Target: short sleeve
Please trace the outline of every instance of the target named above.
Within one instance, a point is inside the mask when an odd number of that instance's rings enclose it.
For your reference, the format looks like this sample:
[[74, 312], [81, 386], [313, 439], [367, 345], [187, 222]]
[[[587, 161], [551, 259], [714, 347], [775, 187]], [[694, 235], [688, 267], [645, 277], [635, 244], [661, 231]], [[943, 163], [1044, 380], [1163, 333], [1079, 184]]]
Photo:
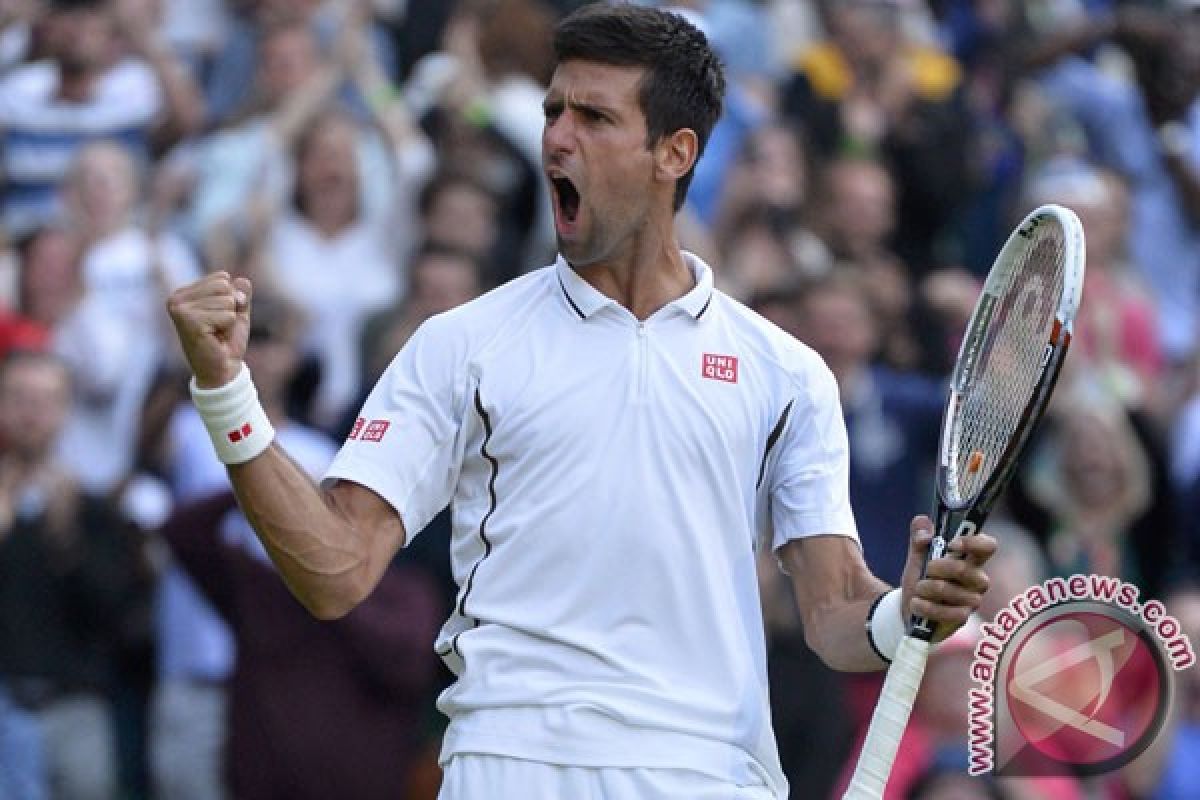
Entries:
[[397, 355], [369, 395], [342, 448], [325, 474], [323, 484], [328, 486], [340, 479], [366, 486], [387, 501], [402, 518], [409, 543], [451, 499], [458, 479], [462, 456], [462, 423], [464, 418], [467, 374], [464, 337], [444, 315], [425, 322]]
[[777, 549], [791, 540], [819, 534], [841, 534], [857, 539], [857, 531], [849, 497], [848, 439], [835, 380], [823, 363], [805, 372], [797, 386], [797, 393], [768, 476], [768, 499], [773, 530], [772, 549]]

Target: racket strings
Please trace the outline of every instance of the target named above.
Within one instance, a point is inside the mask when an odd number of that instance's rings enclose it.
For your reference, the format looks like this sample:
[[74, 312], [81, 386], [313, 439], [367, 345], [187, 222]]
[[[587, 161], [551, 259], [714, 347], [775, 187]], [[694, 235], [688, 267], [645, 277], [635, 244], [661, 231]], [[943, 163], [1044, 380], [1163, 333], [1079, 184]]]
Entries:
[[1062, 230], [1056, 225], [1043, 225], [1034, 232], [1034, 239], [1015, 260], [1000, 286], [984, 288], [997, 294], [986, 324], [969, 334], [978, 337], [976, 357], [963, 385], [955, 386], [958, 397], [952, 412], [951, 431], [952, 454], [946, 486], [953, 501], [964, 503], [973, 500], [986, 485], [1018, 427], [1040, 377], [1045, 347], [1049, 341], [1065, 277], [1065, 243]]

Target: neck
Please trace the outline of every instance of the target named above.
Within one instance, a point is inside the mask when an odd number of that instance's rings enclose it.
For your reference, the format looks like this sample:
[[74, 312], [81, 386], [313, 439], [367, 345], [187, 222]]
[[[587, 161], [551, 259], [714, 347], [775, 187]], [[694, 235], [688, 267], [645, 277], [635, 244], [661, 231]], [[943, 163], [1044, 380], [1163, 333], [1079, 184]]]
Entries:
[[79, 71], [60, 69], [60, 76], [58, 92], [58, 97], [62, 100], [69, 103], [83, 103], [90, 99], [96, 82], [96, 73], [87, 70]]
[[340, 206], [334, 207], [324, 207], [319, 203], [315, 203], [310, 206], [309, 219], [313, 227], [325, 238], [330, 238], [338, 234], [354, 222], [355, 216], [353, 209], [344, 208]]
[[664, 306], [691, 291], [696, 282], [682, 255], [672, 229], [668, 229], [663, 235], [643, 235], [629, 241], [624, 250], [601, 261], [578, 268], [578, 273], [599, 291], [624, 306], [639, 320], [644, 320]]

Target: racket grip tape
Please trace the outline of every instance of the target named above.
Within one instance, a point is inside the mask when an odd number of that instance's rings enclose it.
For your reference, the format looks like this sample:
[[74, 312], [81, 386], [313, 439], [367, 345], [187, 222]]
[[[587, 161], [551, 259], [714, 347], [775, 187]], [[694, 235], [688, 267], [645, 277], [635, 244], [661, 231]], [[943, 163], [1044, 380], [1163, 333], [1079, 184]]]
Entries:
[[843, 800], [880, 800], [883, 796], [894, 761], [920, 686], [931, 646], [929, 642], [907, 636], [903, 640], [890, 667], [879, 699], [872, 717], [859, 759]]

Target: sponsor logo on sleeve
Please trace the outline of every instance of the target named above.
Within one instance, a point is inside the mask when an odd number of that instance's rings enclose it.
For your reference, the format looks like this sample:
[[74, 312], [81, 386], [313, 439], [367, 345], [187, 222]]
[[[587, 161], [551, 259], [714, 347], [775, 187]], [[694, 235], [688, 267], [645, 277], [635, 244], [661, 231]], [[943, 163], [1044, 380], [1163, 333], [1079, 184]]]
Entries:
[[383, 439], [390, 427], [390, 421], [381, 419], [373, 419], [366, 424], [361, 434], [361, 441], [377, 443]]

